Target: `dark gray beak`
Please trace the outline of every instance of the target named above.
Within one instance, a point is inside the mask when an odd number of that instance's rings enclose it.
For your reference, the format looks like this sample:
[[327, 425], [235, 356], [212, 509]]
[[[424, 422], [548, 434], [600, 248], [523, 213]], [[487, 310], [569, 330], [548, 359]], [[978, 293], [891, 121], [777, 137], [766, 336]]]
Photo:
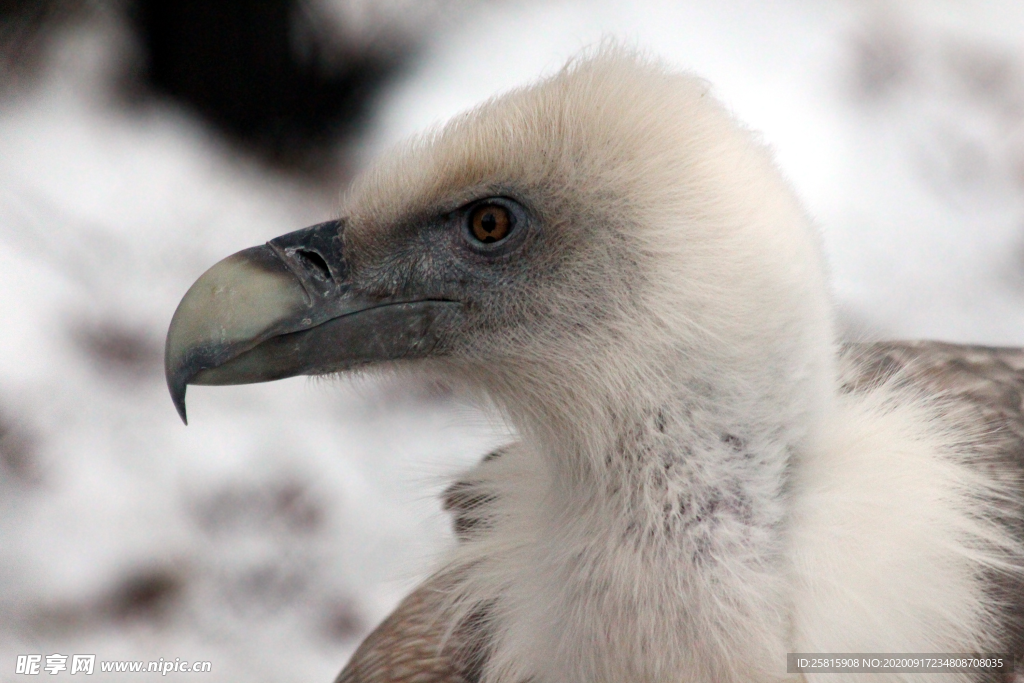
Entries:
[[165, 373], [171, 396], [181, 418], [186, 422], [185, 392], [188, 384], [217, 385], [256, 383], [305, 374], [325, 374], [372, 362], [426, 356], [436, 346], [440, 320], [460, 305], [447, 301], [409, 298], [366, 298], [352, 292], [342, 246], [343, 222], [331, 221], [284, 235], [262, 246], [246, 249], [221, 261], [207, 271], [190, 287], [172, 317], [165, 348]]

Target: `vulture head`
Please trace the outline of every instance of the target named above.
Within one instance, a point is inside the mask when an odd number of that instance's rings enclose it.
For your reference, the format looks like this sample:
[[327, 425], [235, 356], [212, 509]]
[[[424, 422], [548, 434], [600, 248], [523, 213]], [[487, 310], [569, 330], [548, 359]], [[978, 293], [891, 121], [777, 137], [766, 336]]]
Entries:
[[[228, 258], [206, 273], [188, 293], [175, 316], [168, 339], [167, 370], [170, 388], [183, 415], [185, 385], [261, 381], [302, 373], [327, 373], [373, 363], [398, 362], [481, 388], [520, 425], [580, 438], [598, 424], [620, 420], [625, 401], [653, 411], [667, 399], [744, 417], [744, 432], [783, 425], [796, 438], [823, 407], [832, 380], [829, 312], [817, 237], [762, 145], [709, 96], [707, 83], [614, 53], [574, 64], [538, 86], [508, 93], [391, 152], [355, 182], [343, 203], [342, 219], [290, 234]], [[764, 416], [766, 401], [776, 415]]]
[[844, 390], [818, 236], [762, 143], [711, 97], [706, 83], [617, 49], [603, 49], [535, 85], [507, 93], [392, 151], [352, 183], [338, 220], [291, 233], [226, 258], [204, 274], [184, 296], [167, 334], [166, 371], [171, 394], [183, 419], [186, 385], [244, 383], [386, 365], [437, 376], [485, 394], [506, 414], [520, 441], [465, 476], [473, 529], [444, 570], [459, 578], [448, 599], [449, 634], [476, 623], [475, 650], [486, 653], [481, 680], [543, 683], [706, 680], [772, 680], [785, 676], [786, 652], [975, 652], [998, 641], [997, 607], [986, 591], [985, 571], [1014, 564], [1020, 556], [994, 511], [997, 485], [972, 465], [970, 439], [936, 418], [936, 405], [884, 385], [863, 393]]

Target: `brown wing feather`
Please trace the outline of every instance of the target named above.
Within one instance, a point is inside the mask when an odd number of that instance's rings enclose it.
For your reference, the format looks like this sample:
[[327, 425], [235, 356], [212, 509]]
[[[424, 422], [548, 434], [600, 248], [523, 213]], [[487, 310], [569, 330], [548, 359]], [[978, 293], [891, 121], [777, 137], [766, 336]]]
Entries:
[[855, 360], [855, 377], [848, 381], [851, 389], [874, 384], [900, 372], [925, 389], [956, 399], [973, 412], [990, 437], [986, 446], [1003, 462], [1016, 465], [1017, 470], [1024, 466], [1024, 355], [1024, 349], [961, 345], [927, 341], [854, 344], [845, 347], [844, 355]]
[[[929, 342], [892, 342], [847, 345], [842, 354], [852, 361], [852, 375], [846, 378], [846, 390], [855, 391], [880, 383], [898, 373], [927, 390], [936, 392], [959, 402], [974, 414], [987, 435], [986, 446], [992, 456], [988, 464], [993, 472], [1024, 491], [1024, 349], [998, 348]], [[445, 594], [458, 579], [440, 574], [421, 585], [362, 643], [335, 683], [478, 683], [487, 646], [482, 614], [453, 630], [444, 616]], [[1002, 575], [993, 578], [992, 587], [1006, 605], [1006, 653], [1024, 654], [1024, 583]], [[457, 533], [462, 539], [474, 529], [480, 508], [491, 501], [467, 494], [473, 487], [461, 482], [450, 487], [445, 496], [445, 509], [452, 512]], [[500, 456], [500, 451], [487, 456], [487, 460]]]
[[444, 613], [445, 594], [451, 587], [454, 578], [440, 574], [427, 581], [402, 601], [393, 613], [365, 639], [334, 683], [476, 683], [479, 679], [479, 663], [473, 653], [480, 652], [473, 641], [476, 636], [469, 627], [451, 630]]

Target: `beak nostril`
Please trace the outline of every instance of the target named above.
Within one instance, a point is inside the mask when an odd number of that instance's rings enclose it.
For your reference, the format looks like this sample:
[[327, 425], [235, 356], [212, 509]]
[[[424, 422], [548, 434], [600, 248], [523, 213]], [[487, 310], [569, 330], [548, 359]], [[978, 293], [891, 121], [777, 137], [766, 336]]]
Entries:
[[330, 282], [333, 278], [327, 263], [323, 257], [315, 251], [303, 249], [299, 249], [294, 252], [295, 256], [299, 259], [307, 270], [312, 272], [317, 278]]

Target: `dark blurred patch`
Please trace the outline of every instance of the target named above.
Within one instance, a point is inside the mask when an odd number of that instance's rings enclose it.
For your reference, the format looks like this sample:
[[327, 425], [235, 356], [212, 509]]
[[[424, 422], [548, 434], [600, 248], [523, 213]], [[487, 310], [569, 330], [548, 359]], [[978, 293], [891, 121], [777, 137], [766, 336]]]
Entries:
[[143, 81], [156, 91], [169, 95], [199, 113], [231, 139], [276, 165], [317, 174], [333, 166], [338, 142], [357, 132], [366, 119], [372, 99], [405, 62], [411, 48], [394, 37], [392, 45], [381, 39], [358, 46], [343, 44], [326, 29], [309, 4], [300, 0], [234, 0], [230, 2], [210, 2], [206, 0], [134, 0], [128, 12], [147, 65]]
[[131, 573], [124, 577], [102, 603], [101, 611], [114, 621], [140, 620], [157, 621], [165, 618], [182, 595], [185, 583], [182, 575], [168, 568], [154, 568]]
[[84, 14], [84, 2], [80, 0], [0, 0], [0, 88], [17, 86], [30, 79], [41, 62], [49, 47], [52, 30], [73, 19], [81, 18]]
[[[324, 527], [328, 512], [326, 506], [305, 481], [293, 474], [281, 473], [259, 481], [231, 482], [196, 498], [191, 508], [198, 527], [210, 537], [212, 545], [209, 561], [217, 593], [233, 611], [244, 617], [273, 614], [290, 606], [300, 605], [315, 597], [315, 587], [322, 583], [320, 554], [324, 538], [316, 533]], [[318, 616], [322, 607], [315, 604]]]
[[912, 66], [912, 49], [907, 36], [894, 21], [887, 18], [878, 17], [862, 29], [852, 40], [853, 54], [853, 90], [856, 95], [865, 99], [876, 99], [887, 95], [910, 77]]
[[72, 338], [78, 347], [97, 368], [106, 376], [113, 376], [120, 379], [139, 380], [149, 376], [162, 376], [162, 344], [146, 331], [115, 320], [102, 320], [93, 323], [79, 324], [72, 328]]
[[41, 480], [41, 470], [36, 451], [35, 441], [19, 422], [5, 412], [0, 412], [0, 468], [3, 472], [5, 478], [23, 485], [37, 485]]
[[329, 605], [326, 610], [326, 617], [324, 623], [324, 633], [331, 641], [340, 642], [352, 640], [364, 634], [369, 627], [354, 600], [350, 599], [340, 599]]
[[203, 529], [211, 533], [219, 533], [248, 528], [253, 528], [270, 532], [309, 533], [317, 531], [322, 525], [326, 517], [324, 506], [311, 492], [308, 486], [300, 481], [286, 478], [280, 481], [273, 481], [253, 486], [233, 485], [220, 490], [199, 503], [196, 507], [198, 522]]
[[129, 69], [125, 83], [130, 93], [154, 92], [170, 97], [196, 112], [237, 145], [278, 167], [314, 175], [335, 173], [339, 146], [360, 132], [375, 96], [407, 62], [415, 46], [408, 32], [385, 32], [356, 41], [346, 37], [334, 19], [327, 21], [312, 0], [233, 0], [229, 3], [193, 0], [0, 0], [0, 88], [28, 81], [49, 50], [58, 29], [78, 20], [125, 17], [138, 49], [139, 68]]
[[981, 45], [950, 41], [945, 47], [943, 55], [953, 86], [962, 92], [964, 96], [975, 100], [1010, 125], [1019, 125], [1024, 114], [1024, 72], [1019, 57], [992, 45]]
[[283, 558], [276, 558], [272, 561], [250, 567], [224, 584], [225, 596], [238, 613], [247, 614], [279, 610], [287, 605], [296, 603], [310, 590], [311, 575], [306, 567]]
[[79, 601], [38, 605], [27, 613], [27, 624], [31, 630], [52, 634], [62, 634], [78, 631], [91, 631], [110, 625], [118, 627], [128, 622], [141, 622], [158, 624], [169, 618], [184, 596], [186, 582], [183, 574], [170, 567], [153, 567], [132, 570], [122, 576], [104, 594]]
[[907, 141], [907, 151], [914, 156], [923, 178], [944, 198], [959, 202], [972, 193], [988, 193], [984, 200], [989, 205], [996, 193], [1019, 193], [1024, 186], [1024, 54], [1017, 45], [971, 39], [967, 33], [929, 31], [896, 13], [883, 12], [870, 16], [852, 39], [851, 90], [860, 103], [876, 111], [886, 111], [886, 118], [902, 128], [899, 135]]
[[990, 146], [996, 151], [983, 152], [982, 164], [994, 167], [995, 172], [1006, 174], [1017, 189], [1024, 188], [1024, 54], [1011, 52], [997, 46], [950, 42], [946, 47], [944, 55], [953, 85], [965, 99], [970, 99], [992, 124], [996, 138]]
[[324, 517], [324, 512], [321, 506], [314, 500], [305, 486], [297, 482], [284, 482], [273, 491], [273, 508], [274, 516], [284, 521], [288, 528], [297, 531], [313, 531], [321, 527]]

